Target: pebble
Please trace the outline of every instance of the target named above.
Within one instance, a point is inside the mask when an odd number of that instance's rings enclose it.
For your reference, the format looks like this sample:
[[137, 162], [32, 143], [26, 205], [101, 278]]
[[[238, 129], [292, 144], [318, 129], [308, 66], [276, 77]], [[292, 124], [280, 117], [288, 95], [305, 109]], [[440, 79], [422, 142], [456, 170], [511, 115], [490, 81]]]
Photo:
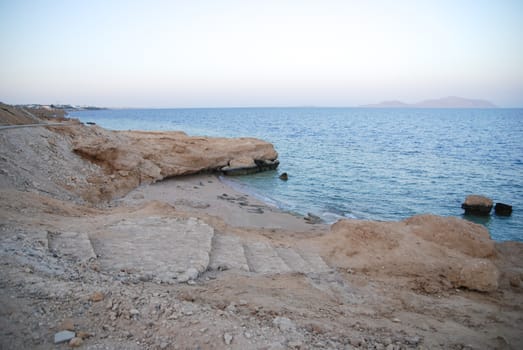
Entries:
[[77, 347], [81, 346], [83, 342], [82, 338], [78, 337], [73, 337], [69, 342], [69, 346], [72, 347]]
[[140, 312], [136, 309], [132, 309], [129, 311], [131, 316], [136, 316], [140, 314]]
[[230, 345], [232, 343], [233, 337], [231, 334], [227, 333], [226, 332], [223, 336], [225, 343], [225, 344]]
[[392, 322], [397, 323], [401, 323], [401, 320], [397, 318], [393, 318], [392, 321]]
[[104, 294], [100, 292], [96, 291], [98, 292], [94, 292], [89, 298], [90, 301], [94, 302], [98, 302], [103, 300], [104, 298]]
[[75, 337], [75, 333], [67, 330], [65, 330], [63, 331], [57, 332], [54, 336], [54, 343], [57, 344], [69, 341]]
[[83, 339], [84, 339], [88, 338], [92, 336], [93, 335], [87, 332], [81, 331], [80, 330], [77, 334], [77, 337], [79, 337]]
[[66, 319], [60, 324], [59, 329], [62, 330], [74, 331], [75, 329], [74, 322], [70, 319]]

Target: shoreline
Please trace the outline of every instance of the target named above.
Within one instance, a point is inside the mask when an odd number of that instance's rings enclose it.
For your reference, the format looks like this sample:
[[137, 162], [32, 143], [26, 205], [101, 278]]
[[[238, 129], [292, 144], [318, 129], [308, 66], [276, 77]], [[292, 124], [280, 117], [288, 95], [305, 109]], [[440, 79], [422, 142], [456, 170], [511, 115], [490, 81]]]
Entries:
[[235, 227], [242, 227], [264, 229], [273, 229], [295, 231], [316, 231], [323, 230], [329, 226], [325, 224], [307, 224], [304, 218], [263, 202], [251, 194], [243, 192], [231, 186], [226, 182], [220, 180], [220, 176], [209, 174], [201, 174], [199, 175], [190, 175], [163, 180], [150, 185], [142, 185], [116, 201], [117, 205], [132, 206], [139, 206], [149, 201], [161, 201], [169, 204], [185, 212], [194, 213], [219, 217], [228, 225]]

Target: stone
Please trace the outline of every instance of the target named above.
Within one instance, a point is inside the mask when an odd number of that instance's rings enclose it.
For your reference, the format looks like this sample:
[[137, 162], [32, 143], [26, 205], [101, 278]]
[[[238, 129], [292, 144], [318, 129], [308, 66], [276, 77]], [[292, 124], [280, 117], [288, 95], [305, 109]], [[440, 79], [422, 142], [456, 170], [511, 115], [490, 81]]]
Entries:
[[69, 346], [72, 347], [78, 347], [82, 345], [83, 341], [84, 340], [80, 337], [73, 337], [69, 342]]
[[76, 335], [76, 336], [81, 338], [84, 339], [90, 338], [93, 335], [89, 333], [84, 331], [79, 331]]
[[233, 336], [232, 335], [228, 333], [224, 333], [223, 338], [226, 345], [230, 345], [231, 344], [233, 340]]
[[496, 203], [495, 207], [495, 211], [496, 215], [503, 216], [510, 216], [512, 213], [512, 206], [507, 204], [501, 203]]
[[465, 215], [488, 216], [493, 206], [493, 202], [490, 198], [478, 195], [468, 195], [465, 200], [461, 207], [465, 210]]
[[137, 316], [141, 313], [136, 309], [131, 309], [129, 312], [131, 316]]
[[60, 324], [59, 329], [62, 330], [74, 331], [75, 329], [74, 322], [70, 319], [66, 319]]
[[62, 331], [55, 333], [54, 338], [54, 343], [57, 344], [65, 342], [67, 342], [75, 337], [75, 332], [74, 332], [66, 330]]
[[516, 274], [517, 275], [513, 275], [509, 278], [509, 282], [512, 287], [516, 287], [517, 288], [521, 286], [521, 280], [520, 276]]
[[464, 287], [472, 290], [476, 290], [482, 292], [491, 292], [497, 290], [498, 288], [499, 271], [493, 263], [487, 260], [481, 259], [477, 259], [463, 266], [459, 274], [458, 287]]
[[288, 179], [288, 174], [285, 172], [284, 172], [279, 176], [279, 180], [280, 179], [284, 181], [287, 181]]
[[311, 213], [308, 213], [307, 216], [304, 217], [304, 220], [309, 224], [318, 224], [323, 222], [323, 220], [318, 216]]
[[179, 281], [177, 282], [183, 283], [187, 282], [192, 281], [198, 278], [199, 272], [196, 268], [192, 267], [190, 267], [183, 273], [179, 275], [177, 279]]
[[104, 294], [102, 292], [96, 291], [98, 292], [94, 292], [89, 298], [90, 301], [94, 302], [98, 302], [103, 300], [104, 298]]
[[287, 318], [278, 316], [279, 317], [274, 318], [273, 323], [276, 326], [281, 330], [279, 331], [285, 332], [294, 331], [296, 327], [295, 326], [294, 322]]

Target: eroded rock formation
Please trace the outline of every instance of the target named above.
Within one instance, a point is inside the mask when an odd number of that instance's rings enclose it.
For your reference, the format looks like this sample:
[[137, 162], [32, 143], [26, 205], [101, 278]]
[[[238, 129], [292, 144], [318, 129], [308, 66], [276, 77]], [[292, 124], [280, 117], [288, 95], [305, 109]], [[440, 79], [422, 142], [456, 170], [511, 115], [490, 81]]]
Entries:
[[376, 222], [353, 220], [340, 220], [331, 227], [331, 234], [320, 238], [318, 243], [327, 248], [326, 254], [330, 263], [337, 266], [398, 276], [413, 276], [422, 283], [436, 283], [456, 287], [463, 287], [480, 291], [495, 291], [498, 287], [499, 271], [492, 261], [496, 254], [494, 243], [490, 238], [488, 232], [483, 226], [456, 218], [448, 218], [431, 215], [420, 215], [398, 222]]

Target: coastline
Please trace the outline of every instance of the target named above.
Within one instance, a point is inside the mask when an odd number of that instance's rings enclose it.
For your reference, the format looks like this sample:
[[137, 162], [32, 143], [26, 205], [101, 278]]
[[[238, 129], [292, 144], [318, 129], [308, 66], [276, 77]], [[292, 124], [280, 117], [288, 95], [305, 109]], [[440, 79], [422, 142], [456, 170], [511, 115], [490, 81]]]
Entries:
[[324, 230], [329, 226], [318, 224], [307, 224], [303, 218], [270, 205], [260, 200], [251, 194], [245, 193], [231, 186], [225, 181], [220, 180], [220, 176], [209, 174], [203, 175], [199, 174], [172, 178], [148, 185], [142, 185], [116, 201], [117, 205], [130, 206], [139, 206], [149, 201], [161, 201], [169, 204], [179, 210], [197, 215], [208, 215], [220, 218], [228, 225], [235, 227], [240, 227], [264, 229], [272, 229], [296, 231], [317, 231]]
[[0, 281], [0, 346], [10, 348], [48, 349], [54, 342], [55, 334], [71, 329], [83, 347], [118, 349], [261, 349], [308, 348], [443, 349], [522, 348], [520, 333], [522, 314], [523, 243], [493, 242], [484, 227], [455, 218], [422, 215], [396, 222], [342, 220], [333, 225], [307, 224], [304, 219], [281, 211], [222, 183], [213, 175], [184, 175], [184, 171], [220, 167], [234, 159], [256, 159], [263, 153], [273, 158], [270, 145], [259, 140], [246, 145], [245, 139], [189, 138], [182, 133], [121, 133], [80, 125], [73, 130], [60, 127], [23, 128], [3, 131], [0, 135]]

